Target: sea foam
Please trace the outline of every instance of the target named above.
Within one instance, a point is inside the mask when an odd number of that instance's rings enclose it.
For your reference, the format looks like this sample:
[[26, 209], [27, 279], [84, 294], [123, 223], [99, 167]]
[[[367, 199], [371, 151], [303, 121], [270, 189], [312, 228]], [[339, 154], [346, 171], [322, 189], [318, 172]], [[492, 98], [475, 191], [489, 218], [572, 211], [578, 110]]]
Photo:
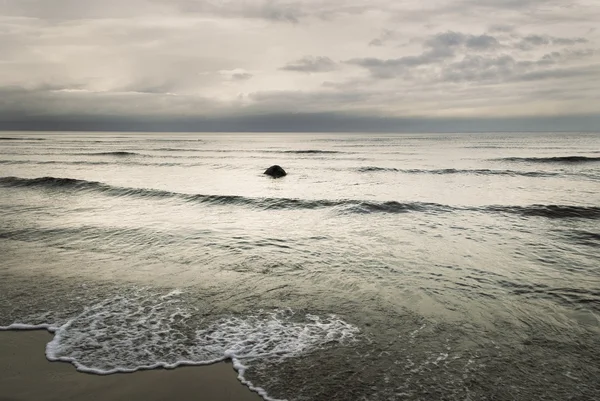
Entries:
[[23, 330], [44, 329], [54, 333], [54, 338], [46, 345], [46, 358], [51, 361], [70, 362], [78, 371], [101, 375], [132, 372], [139, 370], [161, 368], [170, 369], [185, 365], [205, 365], [227, 360], [231, 360], [241, 382], [267, 400], [273, 400], [265, 390], [246, 379], [245, 374], [248, 369], [266, 362], [275, 363], [312, 352], [324, 347], [349, 344], [356, 341], [359, 333], [358, 328], [333, 315], [321, 316], [297, 313], [290, 309], [258, 311], [249, 314], [224, 316], [210, 321], [201, 321], [198, 311], [181, 301], [181, 291], [176, 290], [167, 294], [158, 294], [140, 290], [133, 294], [104, 300], [88, 307], [61, 325], [16, 323], [0, 328], [0, 330]]

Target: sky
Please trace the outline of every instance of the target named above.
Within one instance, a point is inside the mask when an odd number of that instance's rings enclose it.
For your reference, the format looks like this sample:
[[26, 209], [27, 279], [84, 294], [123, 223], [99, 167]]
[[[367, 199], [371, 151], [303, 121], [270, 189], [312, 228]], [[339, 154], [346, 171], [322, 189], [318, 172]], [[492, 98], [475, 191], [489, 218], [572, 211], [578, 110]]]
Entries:
[[600, 0], [282, 0], [0, 0], [0, 129], [199, 131], [417, 131], [600, 130]]

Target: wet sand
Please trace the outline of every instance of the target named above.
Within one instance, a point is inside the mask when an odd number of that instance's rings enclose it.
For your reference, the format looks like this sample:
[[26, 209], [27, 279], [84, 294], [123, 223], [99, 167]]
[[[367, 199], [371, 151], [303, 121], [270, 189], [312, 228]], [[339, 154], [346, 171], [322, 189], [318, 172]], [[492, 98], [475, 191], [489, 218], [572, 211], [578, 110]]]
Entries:
[[45, 357], [45, 346], [53, 337], [45, 331], [0, 331], [0, 401], [67, 401], [71, 400], [134, 401], [262, 401], [260, 397], [239, 382], [236, 373], [230, 363], [220, 363], [208, 366], [184, 367], [171, 370], [153, 370], [103, 376], [80, 373], [69, 363], [49, 362]]

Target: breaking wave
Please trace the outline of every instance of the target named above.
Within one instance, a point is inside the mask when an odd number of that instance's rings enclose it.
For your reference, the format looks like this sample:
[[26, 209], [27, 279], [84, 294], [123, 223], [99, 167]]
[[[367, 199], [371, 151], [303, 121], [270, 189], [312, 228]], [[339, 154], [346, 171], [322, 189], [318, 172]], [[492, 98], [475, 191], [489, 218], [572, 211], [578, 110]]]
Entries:
[[266, 363], [274, 363], [308, 354], [324, 348], [349, 345], [357, 340], [359, 329], [334, 315], [319, 316], [287, 309], [251, 312], [243, 315], [226, 315], [204, 324], [195, 318], [198, 312], [181, 299], [181, 291], [175, 290], [167, 294], [155, 293], [146, 289], [141, 289], [129, 295], [112, 297], [89, 306], [65, 322], [50, 322], [38, 323], [45, 318], [30, 317], [31, 323], [16, 323], [0, 328], [0, 330], [17, 330], [46, 329], [55, 335], [46, 348], [46, 356], [51, 361], [59, 361], [71, 363], [81, 372], [104, 375], [160, 368], [172, 368], [188, 365], [205, 365], [227, 360], [231, 360], [241, 382], [267, 400], [272, 400], [264, 389], [256, 386], [245, 378], [244, 374], [248, 370]]
[[545, 163], [583, 163], [600, 162], [600, 157], [574, 156], [562, 156], [558, 157], [510, 157], [498, 159], [498, 160], [518, 162]]
[[31, 179], [14, 177], [1, 177], [0, 186], [9, 187], [26, 187], [35, 188], [69, 190], [73, 192], [97, 192], [111, 196], [124, 197], [153, 198], [174, 198], [189, 202], [194, 202], [217, 205], [233, 205], [248, 206], [266, 210], [277, 209], [313, 209], [337, 207], [349, 212], [365, 213], [376, 212], [399, 213], [413, 211], [448, 211], [452, 208], [440, 204], [415, 202], [401, 203], [393, 201], [383, 202], [378, 202], [354, 200], [341, 200], [282, 198], [255, 198], [232, 195], [219, 195], [187, 194], [154, 189], [133, 188], [113, 186], [99, 182], [67, 178], [45, 177]]
[[410, 174], [434, 174], [438, 175], [453, 174], [491, 175], [517, 176], [538, 177], [548, 177], [561, 175], [561, 173], [537, 171], [526, 171], [504, 170], [478, 169], [456, 169], [452, 168], [446, 169], [402, 169], [383, 167], [370, 166], [366, 167], [357, 168], [357, 171], [362, 173], [379, 172], [396, 172]]
[[536, 204], [524, 206], [499, 205], [462, 207], [423, 202], [408, 202], [386, 201], [382, 202], [350, 199], [309, 199], [287, 198], [272, 198], [268, 197], [258, 198], [235, 195], [220, 195], [188, 194], [156, 189], [121, 187], [98, 182], [67, 178], [46, 177], [34, 178], [2, 177], [0, 181], [0, 186], [6, 187], [66, 190], [76, 193], [94, 192], [117, 197], [160, 198], [171, 198], [186, 201], [219, 206], [232, 205], [250, 207], [262, 210], [286, 210], [334, 208], [340, 213], [399, 213], [418, 212], [435, 213], [468, 211], [486, 213], [497, 213], [519, 215], [528, 217], [600, 219], [600, 207], [590, 206], [562, 205], [548, 205]]
[[289, 151], [284, 151], [281, 153], [300, 154], [331, 154], [346, 153], [344, 152], [337, 151], [317, 150], [287, 150]]
[[0, 160], [0, 165], [83, 165], [81, 166], [90, 165], [107, 165], [130, 166], [140, 166], [161, 167], [178, 166], [185, 167], [204, 166], [208, 163], [198, 162], [191, 163], [179, 162], [148, 162], [130, 161], [132, 160], [124, 161], [121, 160], [117, 161], [86, 161], [81, 160], [77, 161], [55, 160], [38, 161], [26, 160]]
[[31, 138], [9, 137], [0, 137], [0, 141], [42, 141], [47, 140], [44, 138]]
[[97, 156], [142, 156], [141, 154], [133, 152], [125, 151], [114, 151], [110, 152], [105, 152], [87, 153], [83, 153], [80, 155]]
[[526, 217], [533, 216], [531, 217], [562, 218], [575, 218], [596, 219], [600, 219], [600, 207], [589, 206], [555, 205], [551, 205], [533, 204], [535, 205], [521, 206], [487, 206], [481, 209], [488, 212], [495, 212], [509, 214], [518, 214]]

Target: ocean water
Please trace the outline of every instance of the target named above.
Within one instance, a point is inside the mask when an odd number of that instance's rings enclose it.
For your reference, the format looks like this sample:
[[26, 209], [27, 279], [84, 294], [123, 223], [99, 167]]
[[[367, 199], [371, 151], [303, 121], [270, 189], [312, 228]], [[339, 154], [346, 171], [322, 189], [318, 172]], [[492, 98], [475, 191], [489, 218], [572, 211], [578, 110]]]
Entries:
[[[600, 399], [600, 135], [578, 133], [516, 134], [268, 134], [32, 133], [0, 134], [0, 325], [4, 329], [46, 328], [56, 334], [45, 350], [48, 359], [72, 362], [80, 371], [102, 374], [232, 360], [241, 380], [268, 400], [595, 400]], [[272, 164], [280, 164], [289, 174], [274, 180], [261, 173]]]

